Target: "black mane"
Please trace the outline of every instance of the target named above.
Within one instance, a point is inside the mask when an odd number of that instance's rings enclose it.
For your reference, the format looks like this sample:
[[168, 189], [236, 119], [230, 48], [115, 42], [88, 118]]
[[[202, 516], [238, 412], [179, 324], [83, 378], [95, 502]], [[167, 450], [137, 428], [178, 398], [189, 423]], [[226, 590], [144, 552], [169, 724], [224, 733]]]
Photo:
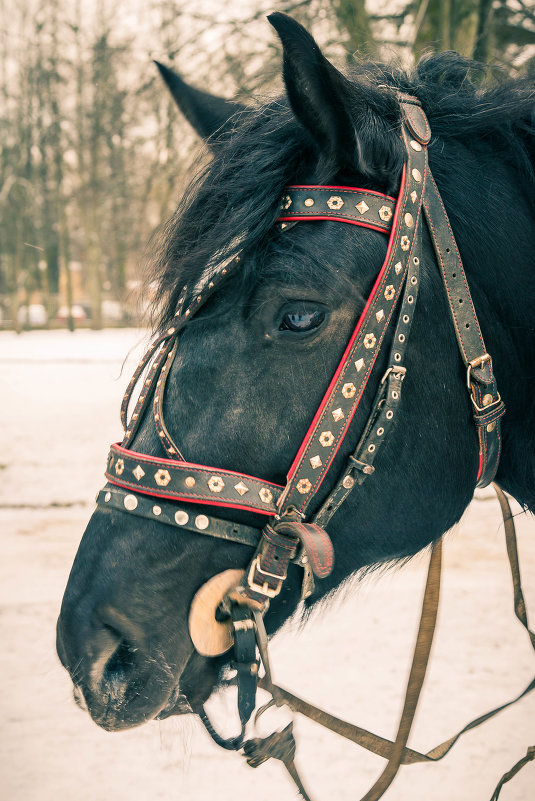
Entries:
[[[272, 227], [278, 215], [280, 198], [285, 185], [298, 182], [336, 183], [336, 170], [322, 158], [307, 132], [295, 118], [285, 96], [258, 107], [251, 107], [235, 115], [231, 132], [217, 145], [215, 158], [194, 177], [174, 215], [160, 231], [160, 241], [150, 280], [156, 282], [158, 302], [154, 322], [156, 328], [165, 327], [173, 317], [179, 292], [184, 284], [194, 285], [213, 258], [232, 258], [237, 252], [258, 257], [245, 259], [249, 268], [242, 273], [245, 281], [256, 280], [254, 265], [265, 261], [257, 256], [272, 239]], [[357, 169], [350, 182], [380, 191], [396, 192], [404, 156], [397, 132], [395, 95], [388, 88], [412, 94], [419, 98], [430, 122], [433, 133], [430, 155], [440, 139], [455, 139], [473, 149], [481, 149], [518, 169], [531, 190], [528, 194], [533, 205], [535, 194], [535, 91], [532, 80], [505, 78], [495, 70], [464, 58], [451, 51], [423, 58], [411, 75], [396, 67], [372, 63], [356, 65], [348, 78], [358, 84], [359, 95], [374, 112], [366, 116], [364, 127], [359, 115], [359, 135], [372, 142], [375, 133], [373, 113], [391, 122], [392, 136], [381, 140], [383, 164], [388, 164], [387, 178], [374, 180], [356, 157]], [[326, 278], [327, 265], [308, 264], [313, 279]], [[349, 184], [348, 176], [338, 176], [338, 182]]]

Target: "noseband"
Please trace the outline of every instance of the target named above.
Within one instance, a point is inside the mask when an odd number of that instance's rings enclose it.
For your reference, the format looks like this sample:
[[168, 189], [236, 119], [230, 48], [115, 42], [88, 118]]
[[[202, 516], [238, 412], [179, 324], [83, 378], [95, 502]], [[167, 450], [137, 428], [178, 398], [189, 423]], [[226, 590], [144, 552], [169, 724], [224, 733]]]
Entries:
[[[389, 238], [386, 257], [340, 362], [289, 471], [284, 487], [239, 472], [186, 462], [166, 426], [163, 413], [164, 388], [176, 354], [181, 329], [240, 265], [240, 257], [214, 268], [208, 280], [186, 307], [184, 289], [172, 325], [155, 340], [133, 375], [124, 397], [121, 414], [126, 433], [122, 443], [111, 446], [106, 473], [108, 484], [97, 496], [98, 504], [186, 530], [251, 546], [255, 553], [237, 586], [227, 594], [225, 602], [234, 639], [241, 735], [229, 741], [219, 738], [201, 708], [200, 715], [215, 740], [225, 747], [242, 748], [245, 726], [254, 709], [257, 685], [267, 686], [278, 701], [269, 674], [266, 639], [262, 619], [271, 599], [279, 595], [291, 561], [303, 567], [303, 598], [313, 593], [315, 579], [329, 575], [335, 554], [325, 526], [354, 489], [375, 473], [375, 458], [396, 424], [406, 371], [404, 363], [419, 289], [424, 219], [427, 225], [446, 292], [461, 357], [466, 368], [467, 386], [480, 447], [476, 486], [487, 486], [496, 474], [500, 455], [500, 419], [505, 412], [473, 305], [461, 259], [442, 200], [428, 166], [429, 123], [417, 99], [400, 94], [401, 136], [407, 154], [397, 199], [369, 190], [339, 186], [289, 186], [283, 196], [277, 226], [286, 236], [297, 222], [328, 219], [384, 232]], [[388, 329], [394, 329], [387, 368], [376, 390], [372, 409], [356, 447], [319, 510], [310, 508], [345, 438], [369, 380]], [[130, 446], [151, 404], [156, 429], [168, 458], [159, 458], [136, 452]], [[205, 513], [203, 505], [247, 510], [270, 518], [262, 530], [227, 521]], [[287, 768], [293, 772], [293, 750], [280, 732], [281, 737], [270, 744], [267, 756], [248, 756], [259, 764], [283, 746]], [[211, 657], [229, 648], [229, 638], [208, 645], [189, 627], [196, 648]], [[139, 381], [142, 387], [130, 419], [128, 415], [129, 400]], [[259, 680], [257, 646], [267, 675]], [[206, 600], [201, 588], [191, 610]], [[199, 505], [196, 514], [179, 502]], [[303, 796], [307, 797], [298, 777], [293, 776]], [[434, 556], [440, 570], [439, 552]]]

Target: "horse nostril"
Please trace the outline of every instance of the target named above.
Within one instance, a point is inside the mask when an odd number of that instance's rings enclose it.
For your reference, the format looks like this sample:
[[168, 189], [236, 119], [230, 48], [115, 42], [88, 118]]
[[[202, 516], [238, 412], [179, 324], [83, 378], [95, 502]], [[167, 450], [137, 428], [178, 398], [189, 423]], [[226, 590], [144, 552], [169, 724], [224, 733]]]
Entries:
[[136, 660], [135, 655], [137, 648], [123, 639], [120, 642], [116, 649], [105, 664], [102, 677], [104, 681], [110, 684], [122, 684], [127, 681], [135, 665]]

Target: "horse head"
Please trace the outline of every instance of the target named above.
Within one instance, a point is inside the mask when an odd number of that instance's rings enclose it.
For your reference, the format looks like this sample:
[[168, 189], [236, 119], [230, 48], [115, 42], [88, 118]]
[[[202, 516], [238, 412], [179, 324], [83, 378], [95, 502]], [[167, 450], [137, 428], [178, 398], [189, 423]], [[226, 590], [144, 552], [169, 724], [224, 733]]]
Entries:
[[[493, 303], [500, 307], [502, 319], [511, 319], [514, 301], [495, 279], [485, 282], [486, 265], [509, 262], [510, 241], [502, 226], [517, 192], [512, 158], [497, 164], [490, 143], [480, 138], [468, 109], [455, 135], [446, 114], [455, 95], [458, 108], [473, 102], [457, 67], [433, 94], [438, 60], [428, 62], [413, 80], [375, 64], [345, 76], [326, 59], [311, 36], [292, 19], [276, 13], [269, 18], [282, 40], [285, 97], [257, 107], [246, 107], [191, 88], [166, 67], [158, 66], [182, 112], [206, 141], [214, 155], [166, 227], [158, 261], [158, 330], [164, 382], [153, 390], [159, 397], [154, 413], [145, 410], [129, 433], [128, 447], [113, 454], [107, 473], [119, 483], [124, 469], [133, 488], [150, 469], [141, 456], [162, 462], [146, 516], [131, 515], [126, 508], [99, 503], [84, 533], [67, 586], [58, 625], [58, 652], [96, 723], [111, 731], [199, 707], [219, 684], [230, 655], [201, 656], [193, 643], [187, 617], [198, 589], [226, 570], [242, 571], [251, 563], [251, 545], [232, 538], [203, 536], [204, 519], [260, 532], [275, 493], [286, 486], [288, 473], [331, 383], [388, 257], [391, 219], [407, 180], [407, 151], [402, 140], [403, 112], [400, 95], [419, 95], [432, 124], [429, 158], [467, 268], [481, 325], [499, 377], [525, 373], [512, 329], [503, 342], [491, 324]], [[419, 295], [409, 340], [403, 345], [403, 395], [384, 446], [378, 449], [365, 481], [361, 481], [329, 519], [328, 530], [336, 557], [328, 575], [318, 579], [305, 604], [318, 603], [348, 578], [372, 566], [403, 561], [438, 539], [462, 517], [482, 470], [473, 407], [429, 228], [420, 222]], [[347, 430], [307, 508], [308, 517], [322, 510], [367, 428], [398, 334], [394, 315], [368, 368], [360, 402], [347, 421]], [[167, 467], [179, 450], [189, 465], [211, 465], [208, 491], [182, 499], [180, 519], [197, 521], [198, 532], [161, 520]], [[303, 564], [289, 563], [288, 577], [264, 614], [267, 631], [271, 634], [299, 607]], [[508, 410], [504, 423], [505, 441], [521, 414], [522, 399], [500, 382]], [[353, 225], [335, 219], [347, 188], [360, 188], [365, 205], [352, 204]], [[411, 303], [409, 293], [382, 285], [383, 301], [373, 312], [380, 326], [388, 302]], [[376, 226], [358, 224], [370, 197], [380, 199]], [[349, 415], [341, 407], [332, 411], [320, 445], [329, 447], [334, 423]], [[504, 481], [525, 501], [504, 447]], [[231, 480], [236, 502], [219, 503], [228, 482], [226, 472], [245, 476]], [[303, 216], [323, 196], [332, 204], [310, 221]], [[344, 398], [360, 385], [359, 366], [354, 364], [354, 380], [343, 383]], [[525, 253], [533, 249], [533, 224], [525, 224]], [[499, 184], [500, 208], [482, 189]], [[202, 294], [199, 310], [186, 321], [182, 314]], [[316, 470], [325, 458], [321, 448], [308, 459]], [[302, 205], [296, 220], [287, 201]], [[518, 96], [518, 119], [527, 113]], [[134, 490], [132, 506], [143, 503]], [[129, 462], [128, 451], [142, 455]]]

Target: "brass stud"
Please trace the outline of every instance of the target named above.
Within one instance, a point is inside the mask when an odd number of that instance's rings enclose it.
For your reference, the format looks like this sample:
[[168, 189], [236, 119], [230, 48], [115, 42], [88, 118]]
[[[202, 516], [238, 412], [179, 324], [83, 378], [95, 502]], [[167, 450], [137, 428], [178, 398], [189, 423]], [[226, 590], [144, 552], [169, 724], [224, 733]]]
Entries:
[[116, 475], [121, 476], [124, 471], [124, 461], [122, 458], [118, 458], [115, 465], [115, 469]]
[[335, 438], [333, 434], [330, 430], [322, 432], [319, 438], [319, 441], [322, 447], [330, 447], [333, 443]]
[[169, 484], [171, 480], [171, 476], [168, 470], [164, 469], [160, 469], [154, 474], [154, 479], [157, 485], [165, 487]]
[[374, 347], [376, 343], [376, 338], [374, 334], [372, 333], [367, 333], [364, 338], [363, 343], [365, 348], [370, 349]]
[[496, 421], [493, 422], [487, 425], [486, 429], [488, 433], [491, 433], [496, 427]]
[[418, 196], [416, 191], [414, 190], [413, 190], [410, 195], [411, 200], [414, 204], [416, 201]]
[[342, 484], [345, 489], [352, 489], [355, 484], [355, 480], [351, 475], [350, 477], [349, 475], [344, 477]]
[[485, 394], [482, 400], [482, 403], [484, 407], [488, 406], [492, 404], [493, 398], [492, 394]]
[[337, 210], [341, 209], [344, 204], [343, 199], [339, 196], [331, 196], [327, 202], [328, 207], [332, 210]]
[[416, 182], [421, 182], [422, 178], [421, 172], [417, 169], [416, 168], [412, 170], [412, 176]]
[[186, 524], [189, 520], [189, 514], [182, 510], [178, 510], [174, 515], [175, 521], [177, 524], [182, 526]]
[[128, 511], [132, 511], [136, 509], [138, 505], [138, 499], [133, 495], [130, 494], [125, 496], [123, 502], [125, 507]]
[[109, 491], [105, 493], [104, 499], [106, 503], [110, 501], [111, 499], [111, 491], [110, 493]]
[[359, 372], [360, 372], [365, 365], [365, 363], [363, 359], [361, 358], [355, 362], [355, 367], [358, 373]]
[[381, 310], [377, 311], [375, 317], [376, 315], [377, 322], [381, 322], [384, 318], [384, 312], [381, 308]]
[[400, 246], [403, 251], [407, 251], [409, 249], [410, 245], [410, 240], [406, 235], [402, 236], [400, 242]]
[[205, 530], [209, 525], [209, 520], [207, 516], [201, 514], [196, 517], [195, 522], [196, 527], [200, 530]]
[[332, 416], [335, 422], [337, 422], [344, 418], [344, 414], [342, 408], [338, 408], [332, 411]]
[[410, 140], [410, 145], [413, 150], [417, 152], [421, 152], [422, 148], [421, 144], [415, 140]]
[[195, 478], [193, 476], [189, 476], [185, 478], [184, 482], [186, 487], [191, 488], [195, 487], [196, 482]]
[[395, 289], [393, 285], [388, 285], [385, 289], [384, 295], [385, 299], [389, 301], [393, 299], [395, 295]]
[[248, 488], [244, 483], [240, 481], [238, 484], [234, 485], [234, 489], [242, 496], [246, 493], [248, 492]]
[[342, 395], [348, 399], [353, 398], [356, 392], [356, 388], [354, 384], [350, 382], [347, 383], [342, 386]]
[[156, 505], [154, 505], [152, 509], [152, 511], [155, 516], [159, 516], [160, 515], [162, 510], [160, 506]]
[[319, 455], [313, 456], [315, 457], [310, 458], [310, 463], [313, 469], [317, 469], [323, 464]]
[[387, 222], [391, 219], [392, 215], [392, 209], [388, 206], [384, 205], [379, 209], [379, 213], [378, 211], [380, 217], [383, 221]]
[[404, 220], [407, 227], [412, 228], [414, 224], [414, 219], [412, 214], [408, 213], [406, 213], [404, 217]]
[[145, 472], [139, 464], [138, 464], [134, 470], [132, 471], [134, 476], [137, 479], [138, 483], [145, 474]]
[[306, 198], [304, 202], [304, 205], [307, 207], [312, 207], [314, 204], [314, 199], [310, 198]]
[[292, 198], [288, 195], [287, 195], [283, 197], [281, 204], [281, 208], [282, 210], [286, 210], [290, 207], [292, 203]]
[[402, 269], [402, 264], [401, 262], [397, 262], [395, 265], [395, 272], [398, 276], [401, 273]]
[[283, 230], [287, 227], [287, 223], [282, 223], [281, 226], [281, 230]]
[[311, 482], [307, 479], [301, 479], [297, 484], [296, 486], [297, 490], [300, 494], [306, 494], [310, 491], [312, 487]]
[[217, 493], [221, 492], [225, 485], [223, 479], [219, 476], [213, 476], [209, 479], [208, 484], [210, 491]]
[[259, 491], [259, 496], [262, 501], [263, 502], [267, 504], [272, 502], [273, 498], [273, 494], [272, 493], [268, 488], [262, 487]]
[[369, 210], [369, 207], [363, 199], [362, 201], [355, 205], [355, 207], [359, 212], [362, 216], [365, 212]]

